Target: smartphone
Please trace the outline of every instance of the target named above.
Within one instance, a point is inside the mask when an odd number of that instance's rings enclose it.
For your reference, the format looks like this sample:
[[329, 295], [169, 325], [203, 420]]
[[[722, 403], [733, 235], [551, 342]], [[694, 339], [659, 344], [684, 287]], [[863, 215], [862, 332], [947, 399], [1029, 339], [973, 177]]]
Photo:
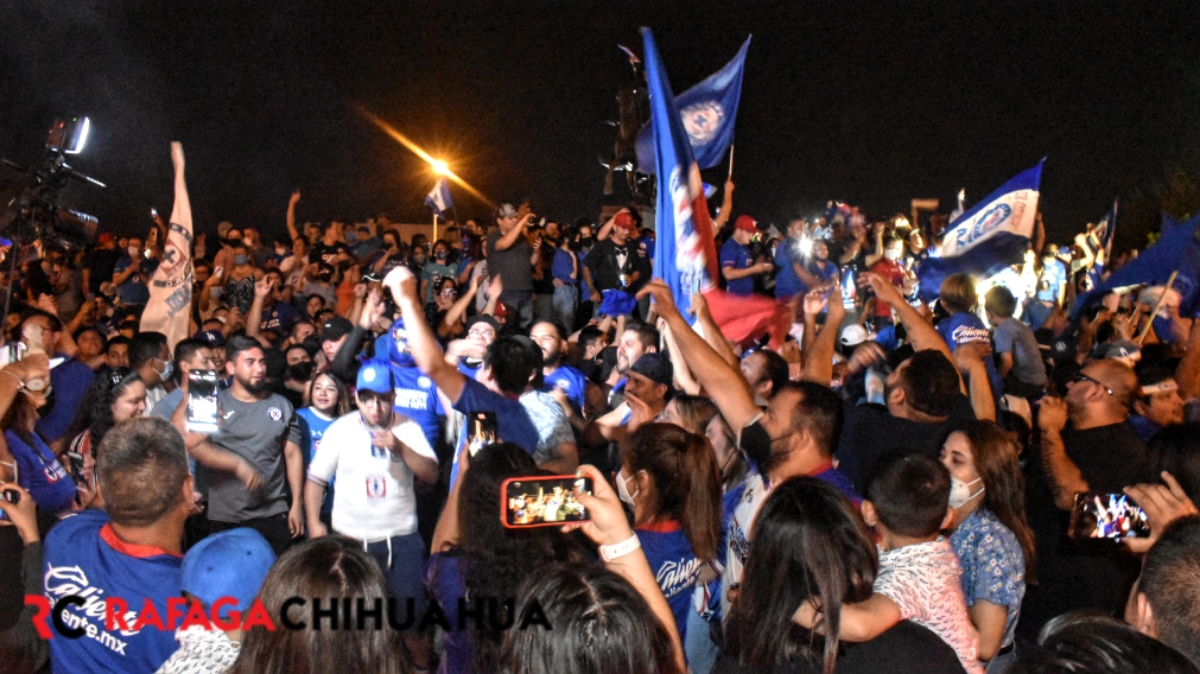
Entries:
[[0, 367], [20, 360], [25, 356], [26, 348], [23, 343], [18, 341], [9, 343], [0, 348]]
[[187, 427], [189, 431], [201, 433], [213, 433], [219, 431], [218, 380], [217, 370], [192, 370], [189, 374]]
[[498, 424], [496, 412], [476, 412], [468, 415], [467, 437], [466, 446], [470, 456], [474, 457], [482, 447], [501, 442], [498, 435]]
[[575, 498], [580, 494], [593, 494], [592, 479], [575, 476], [532, 476], [507, 479], [501, 486], [501, 512], [502, 524], [507, 528], [527, 528], [543, 526], [556, 526], [564, 523], [590, 520], [590, 516], [585, 507]]
[[857, 290], [854, 269], [847, 267], [842, 270], [840, 282], [843, 305], [846, 309], [850, 310], [855, 307]]
[[[4, 490], [2, 486], [6, 483], [18, 484], [18, 470], [16, 462], [0, 462], [0, 472], [4, 469], [11, 473], [11, 480], [5, 480], [0, 473], [0, 496], [12, 503], [17, 503], [19, 498], [19, 493], [14, 490]], [[0, 510], [0, 521], [4, 521], [8, 520], [7, 514]]]
[[1124, 493], [1103, 493], [1089, 492], [1076, 494], [1068, 534], [1072, 538], [1113, 539], [1147, 537], [1151, 534], [1145, 512]]
[[74, 451], [68, 451], [65, 455], [67, 459], [67, 468], [72, 477], [77, 484], [86, 484], [86, 479], [84, 475], [85, 469], [85, 457], [81, 453]]

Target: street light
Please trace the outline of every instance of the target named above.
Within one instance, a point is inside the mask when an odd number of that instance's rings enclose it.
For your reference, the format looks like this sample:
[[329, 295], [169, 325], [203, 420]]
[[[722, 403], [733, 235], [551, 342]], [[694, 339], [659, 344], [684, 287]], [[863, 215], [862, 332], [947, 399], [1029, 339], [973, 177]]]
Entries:
[[433, 172], [437, 175], [442, 176], [449, 175], [450, 171], [448, 165], [444, 160], [436, 159], [430, 161]]

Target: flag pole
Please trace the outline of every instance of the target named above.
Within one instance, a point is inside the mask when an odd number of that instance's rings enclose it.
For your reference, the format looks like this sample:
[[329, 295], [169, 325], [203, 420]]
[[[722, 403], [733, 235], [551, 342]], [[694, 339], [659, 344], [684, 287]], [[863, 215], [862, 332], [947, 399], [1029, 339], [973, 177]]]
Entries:
[[432, 225], [433, 231], [433, 236], [430, 244], [438, 240], [438, 216], [435, 210], [432, 217], [433, 221]]
[[728, 173], [727, 180], [728, 181], [732, 179], [733, 168], [734, 164], [734, 149], [735, 147], [732, 143], [730, 146], [730, 152]]
[[1152, 326], [1153, 319], [1157, 314], [1166, 299], [1167, 293], [1171, 288], [1178, 275], [1178, 270], [1174, 270], [1170, 275], [1159, 298], [1156, 303], [1153, 309], [1148, 316], [1146, 323], [1135, 341], [1140, 346], [1143, 342]]

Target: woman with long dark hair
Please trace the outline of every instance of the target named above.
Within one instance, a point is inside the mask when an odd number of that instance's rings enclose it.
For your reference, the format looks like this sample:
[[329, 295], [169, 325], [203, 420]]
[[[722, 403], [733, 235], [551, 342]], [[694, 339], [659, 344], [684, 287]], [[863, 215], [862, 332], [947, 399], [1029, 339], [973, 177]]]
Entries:
[[67, 454], [73, 476], [82, 489], [79, 495], [80, 506], [88, 506], [97, 493], [94, 468], [96, 464], [95, 450], [108, 432], [118, 423], [144, 415], [146, 408], [146, 387], [140, 376], [128, 367], [101, 368], [97, 373], [79, 406], [67, 437], [72, 437]]
[[[873, 674], [963, 672], [955, 651], [928, 629], [904, 620], [871, 641], [850, 645], [839, 640], [842, 605], [864, 601], [871, 595], [879, 561], [871, 534], [855, 507], [832, 485], [818, 478], [796, 477], [776, 486], [761, 507], [753, 525], [749, 555], [737, 596], [725, 624], [725, 647], [713, 670], [714, 674], [795, 672], [833, 674], [853, 674], [869, 672]], [[806, 605], [820, 606], [821, 626], [810, 631], [793, 621], [798, 609]]]
[[681, 639], [685, 640], [692, 594], [703, 565], [716, 557], [721, 523], [721, 489], [720, 470], [707, 439], [673, 424], [654, 423], [644, 425], [625, 439], [620, 446], [622, 465], [616, 479], [619, 497], [634, 511], [634, 528], [661, 588], [671, 607]]
[[[266, 578], [258, 596], [276, 629], [254, 626], [244, 633], [240, 654], [227, 674], [310, 674], [334, 672], [369, 672], [373, 674], [406, 674], [411, 671], [407, 661], [401, 632], [387, 625], [388, 588], [385, 578], [374, 558], [362, 549], [361, 543], [342, 536], [331, 535], [297, 544], [280, 556]], [[317, 629], [313, 623], [313, 602], [318, 600], [327, 607], [333, 602], [362, 600], [368, 609], [378, 600], [384, 608], [384, 624], [377, 630], [369, 620], [366, 629]], [[285, 603], [292, 597], [304, 598], [304, 604], [287, 606], [289, 622], [283, 620]], [[304, 629], [287, 629], [285, 624], [306, 624]], [[402, 620], [404, 613], [401, 603], [396, 613]]]
[[1024, 482], [1015, 442], [996, 423], [973, 420], [948, 436], [942, 450], [942, 461], [951, 474], [950, 504], [955, 512], [951, 541], [963, 568], [961, 580], [971, 619], [979, 633], [978, 658], [988, 663], [988, 672], [1005, 672], [1017, 655], [1013, 652], [1014, 634], [1027, 581], [1032, 581], [1035, 558], [1034, 537], [1026, 521], [1024, 503]]
[[7, 452], [12, 455], [17, 473], [17, 483], [29, 492], [40, 510], [61, 516], [71, 511], [77, 495], [77, 487], [46, 442], [34, 430], [39, 417], [38, 409], [46, 405], [49, 388], [34, 391], [23, 384], [15, 398], [0, 421]]
[[[549, 528], [507, 529], [501, 525], [501, 486], [505, 479], [537, 475], [538, 468], [530, 455], [515, 444], [503, 443], [485, 447], [473, 456], [462, 455], [459, 466], [470, 464], [452, 489], [435, 531], [430, 558], [426, 568], [426, 585], [444, 611], [452, 628], [445, 636], [445, 654], [438, 670], [443, 673], [489, 672], [496, 671], [499, 647], [504, 632], [490, 629], [490, 602], [496, 601], [496, 616], [503, 620], [503, 602], [511, 598], [522, 581], [537, 574], [544, 565], [557, 559], [579, 559], [578, 555], [565, 548], [569, 541], [560, 533]], [[484, 612], [483, 629], [467, 620], [468, 630], [457, 631], [459, 598], [467, 598], [473, 610]]]
[[[327, 371], [314, 374], [309, 385], [309, 406], [296, 410], [301, 432], [301, 449], [306, 467], [311, 462], [320, 445], [325, 430], [339, 417], [350, 411], [350, 402], [347, 387], [336, 377]], [[331, 519], [334, 485], [332, 481], [327, 487], [320, 514], [322, 521], [331, 527]]]

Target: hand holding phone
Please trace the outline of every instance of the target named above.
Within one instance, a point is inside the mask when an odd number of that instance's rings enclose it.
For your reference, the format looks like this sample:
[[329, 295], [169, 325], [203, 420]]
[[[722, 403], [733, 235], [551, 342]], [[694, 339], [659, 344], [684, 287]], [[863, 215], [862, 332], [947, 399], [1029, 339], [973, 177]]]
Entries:
[[482, 447], [501, 442], [498, 433], [498, 420], [495, 412], [476, 412], [468, 415], [467, 438], [466, 445], [469, 455], [474, 457]]
[[188, 405], [187, 427], [190, 432], [205, 433], [216, 433], [219, 429], [218, 376], [216, 370], [193, 370], [189, 372], [187, 389]]
[[532, 476], [507, 479], [501, 486], [501, 503], [502, 525], [508, 528], [525, 528], [560, 525], [570, 522], [581, 522], [590, 519], [587, 509], [579, 499], [580, 495], [591, 495], [593, 491], [593, 482], [591, 478], [575, 476]]
[[1127, 495], [1122, 493], [1101, 493], [1089, 492], [1076, 494], [1068, 534], [1071, 538], [1078, 539], [1088, 538], [1099, 539], [1143, 538], [1150, 535], [1150, 530], [1145, 512]]

